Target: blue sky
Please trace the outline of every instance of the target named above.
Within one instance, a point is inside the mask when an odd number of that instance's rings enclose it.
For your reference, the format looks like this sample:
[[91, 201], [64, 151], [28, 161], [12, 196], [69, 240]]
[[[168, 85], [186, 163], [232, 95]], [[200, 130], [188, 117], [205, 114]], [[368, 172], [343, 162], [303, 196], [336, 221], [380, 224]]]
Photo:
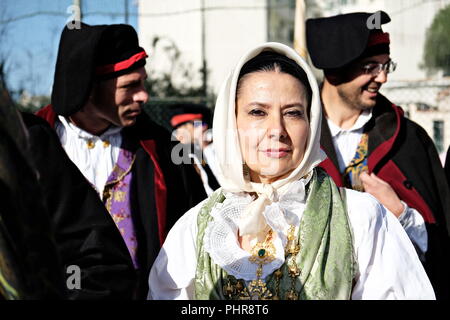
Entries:
[[[73, 4], [73, 0], [0, 0], [0, 30], [5, 32], [0, 41], [0, 54], [6, 61], [7, 85], [11, 91], [16, 91], [22, 88], [34, 95], [50, 95], [59, 40], [61, 31], [71, 15], [67, 10]], [[137, 28], [137, 0], [81, 0], [83, 16], [82, 21], [89, 24], [100, 24], [125, 23], [125, 3], [128, 3], [129, 13], [128, 23]]]

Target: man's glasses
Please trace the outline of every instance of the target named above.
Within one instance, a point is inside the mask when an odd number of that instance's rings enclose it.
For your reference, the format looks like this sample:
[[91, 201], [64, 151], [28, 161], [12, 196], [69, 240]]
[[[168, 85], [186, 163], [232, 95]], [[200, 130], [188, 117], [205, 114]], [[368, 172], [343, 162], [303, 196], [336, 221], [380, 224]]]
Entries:
[[391, 60], [384, 64], [378, 63], [369, 63], [363, 66], [362, 69], [363, 70], [365, 74], [369, 74], [374, 77], [378, 76], [381, 71], [385, 71], [388, 74], [394, 72], [397, 66], [397, 64]]

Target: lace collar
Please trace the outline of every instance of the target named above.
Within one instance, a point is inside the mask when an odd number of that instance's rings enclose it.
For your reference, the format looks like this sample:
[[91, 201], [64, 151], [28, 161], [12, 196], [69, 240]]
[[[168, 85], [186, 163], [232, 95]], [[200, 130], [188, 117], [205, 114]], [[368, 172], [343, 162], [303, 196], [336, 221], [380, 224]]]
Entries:
[[[239, 279], [243, 279], [247, 281], [256, 279], [257, 264], [252, 263], [248, 260], [251, 254], [240, 247], [238, 239], [238, 225], [241, 215], [248, 204], [255, 200], [247, 193], [238, 193], [224, 192], [225, 200], [221, 203], [217, 203], [212, 209], [210, 213], [213, 219], [208, 225], [205, 231], [203, 242], [205, 251], [208, 252], [212, 260], [229, 274]], [[279, 197], [277, 201], [266, 207], [263, 213], [269, 226], [275, 231], [277, 236], [272, 240], [276, 250], [275, 257], [273, 261], [263, 266], [262, 278], [265, 278], [277, 269], [282, 266], [285, 260], [284, 248], [287, 241], [287, 233], [290, 225], [295, 225], [297, 231], [306, 205], [305, 200], [305, 188], [312, 175], [308, 175], [307, 178], [296, 181], [291, 184], [287, 192]]]

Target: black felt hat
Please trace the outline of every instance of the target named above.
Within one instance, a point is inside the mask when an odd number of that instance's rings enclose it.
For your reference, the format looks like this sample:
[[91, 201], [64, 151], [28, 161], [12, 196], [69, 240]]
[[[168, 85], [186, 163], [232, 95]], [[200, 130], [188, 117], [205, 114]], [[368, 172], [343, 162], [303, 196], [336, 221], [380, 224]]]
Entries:
[[60, 41], [52, 91], [52, 105], [56, 113], [63, 116], [69, 116], [80, 110], [86, 102], [90, 94], [94, 82], [120, 76], [145, 65], [147, 55], [144, 49], [139, 46], [137, 34], [132, 26], [123, 24], [109, 25], [98, 25], [92, 26], [82, 23], [79, 29], [69, 29], [66, 25], [63, 30]]
[[390, 17], [383, 11], [379, 11], [374, 13], [369, 13], [361, 12], [346, 14], [323, 18], [309, 19], [306, 22], [306, 37], [308, 50], [312, 61], [315, 67], [319, 69], [333, 69], [340, 68], [359, 58], [384, 53], [389, 53], [389, 35], [381, 30], [381, 25], [391, 21]]

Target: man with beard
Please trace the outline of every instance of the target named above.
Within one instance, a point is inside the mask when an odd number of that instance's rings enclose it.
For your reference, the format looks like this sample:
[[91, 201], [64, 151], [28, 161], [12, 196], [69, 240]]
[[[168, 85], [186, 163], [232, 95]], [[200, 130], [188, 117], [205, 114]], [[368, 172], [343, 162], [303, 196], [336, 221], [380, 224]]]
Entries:
[[[80, 28], [70, 29], [65, 26], [60, 41], [52, 93], [52, 104], [39, 111], [38, 115], [47, 120], [55, 130], [66, 153], [95, 190], [117, 226], [115, 232], [120, 233], [128, 250], [130, 260], [138, 276], [138, 287], [135, 294], [135, 298], [144, 298], [148, 290], [147, 285], [148, 273], [169, 229], [181, 215], [206, 197], [202, 184], [194, 169], [186, 165], [174, 165], [171, 158], [172, 143], [169, 132], [150, 120], [142, 108], [149, 98], [144, 86], [147, 76], [144, 66], [148, 55], [139, 45], [136, 31], [130, 25], [102, 25], [92, 26], [81, 23]], [[120, 282], [121, 278], [110, 280]]]
[[352, 13], [325, 18], [309, 19], [306, 26], [307, 44], [313, 64], [324, 71], [324, 79], [321, 91], [324, 118], [322, 124], [321, 145], [328, 157], [321, 165], [338, 185], [370, 193], [390, 211], [397, 216], [421, 257], [438, 298], [449, 298], [449, 282], [448, 267], [449, 246], [448, 227], [450, 211], [450, 193], [438, 155], [433, 143], [423, 128], [404, 117], [402, 109], [392, 103], [378, 91], [386, 83], [388, 74], [395, 70], [396, 64], [390, 59], [389, 34], [382, 31], [381, 25], [389, 22], [391, 18], [384, 12], [380, 11], [375, 13]]

